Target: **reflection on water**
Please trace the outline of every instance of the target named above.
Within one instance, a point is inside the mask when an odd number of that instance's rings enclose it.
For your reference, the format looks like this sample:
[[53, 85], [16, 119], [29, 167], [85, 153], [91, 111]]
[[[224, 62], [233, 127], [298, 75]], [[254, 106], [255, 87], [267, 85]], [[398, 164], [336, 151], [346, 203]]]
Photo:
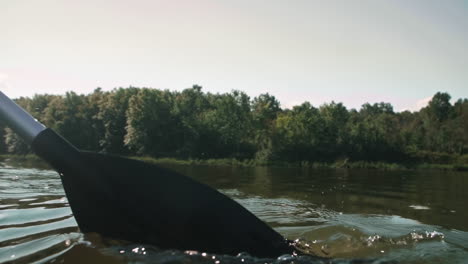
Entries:
[[[217, 188], [243, 205], [286, 237], [295, 241], [302, 250], [322, 257], [333, 258], [332, 263], [389, 263], [395, 261], [399, 263], [465, 263], [468, 258], [468, 217], [464, 204], [468, 197], [468, 174], [436, 171], [319, 170], [282, 168], [231, 168], [200, 166], [179, 166], [174, 169]], [[78, 229], [67, 203], [58, 175], [54, 171], [26, 168], [12, 167], [2, 164], [0, 168], [0, 263], [208, 263], [212, 264], [229, 263], [243, 264], [248, 263], [330, 263], [310, 256], [282, 256], [277, 259], [258, 259], [243, 253], [237, 256], [222, 256], [201, 252], [162, 250], [154, 246], [113, 240], [94, 234], [83, 235]], [[366, 262], [356, 260], [365, 258]]]

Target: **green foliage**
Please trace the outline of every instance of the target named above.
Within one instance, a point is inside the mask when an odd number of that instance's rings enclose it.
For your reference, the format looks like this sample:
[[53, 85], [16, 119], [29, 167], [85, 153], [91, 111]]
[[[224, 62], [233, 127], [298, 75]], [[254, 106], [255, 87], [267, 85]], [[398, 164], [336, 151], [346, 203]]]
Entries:
[[452, 111], [452, 106], [450, 103], [451, 96], [447, 93], [443, 93], [439, 92], [435, 94], [427, 107], [428, 112], [431, 118], [435, 119], [437, 121], [441, 122], [447, 119], [450, 115]]
[[347, 154], [348, 151], [347, 146], [349, 139], [349, 134], [346, 125], [348, 122], [349, 117], [349, 113], [347, 109], [340, 103], [331, 102], [333, 103], [323, 105], [319, 108], [321, 116], [323, 120], [323, 137], [321, 138], [321, 142], [322, 154], [325, 160], [329, 160], [335, 157], [339, 157]]
[[182, 136], [180, 148], [178, 149], [176, 154], [185, 158], [207, 156], [208, 149], [206, 143], [209, 141], [210, 137], [209, 129], [205, 125], [205, 113], [212, 108], [207, 96], [203, 94], [201, 86], [193, 85], [192, 87], [184, 90], [180, 93], [175, 93], [174, 102], [172, 112], [181, 123], [180, 126]]
[[369, 111], [369, 108], [365, 104], [359, 113], [354, 113], [348, 122], [349, 140], [349, 147], [351, 148], [348, 154], [353, 160], [363, 160], [376, 161], [378, 160], [393, 161], [401, 160], [404, 156], [401, 147], [402, 136], [399, 127], [399, 123], [398, 116], [392, 111]]
[[[468, 167], [468, 99], [461, 99], [452, 105], [448, 93], [436, 93], [427, 107], [418, 112], [394, 112], [392, 105], [388, 103], [363, 104], [359, 111], [349, 110], [341, 103], [330, 102], [317, 108], [306, 102], [289, 109], [281, 109], [279, 100], [267, 93], [251, 99], [248, 95], [240, 91], [220, 94], [204, 93], [201, 86], [195, 85], [180, 92], [137, 87], [119, 88], [104, 93], [99, 87], [93, 93], [85, 95], [68, 92], [64, 95], [35, 95], [31, 98], [20, 97], [15, 101], [47, 126], [53, 128], [79, 148], [125, 155], [132, 155], [186, 160], [199, 163], [244, 166], [272, 164], [295, 165], [305, 167], [329, 167], [338, 168], [357, 167], [396, 168], [395, 162], [399, 164], [430, 163], [441, 167], [455, 165], [462, 169]], [[26, 154], [31, 150], [17, 135], [0, 123], [0, 153]]]
[[292, 111], [287, 111], [280, 114], [277, 119], [276, 124], [276, 132], [277, 130], [279, 144], [278, 150], [281, 154], [280, 156], [289, 161], [300, 160], [321, 160], [321, 151], [324, 147], [322, 140], [325, 136], [324, 121], [318, 110], [312, 106], [309, 102], [306, 102], [301, 105], [293, 107]]
[[5, 143], [5, 133], [6, 133], [5, 129], [6, 129], [4, 124], [0, 121], [0, 154], [3, 154], [7, 153], [7, 147]]
[[202, 118], [205, 134], [205, 138], [210, 140], [205, 142], [206, 146], [202, 147], [205, 151], [207, 157], [232, 157], [243, 158], [250, 155], [251, 149], [249, 138], [252, 128], [252, 117], [250, 111], [250, 99], [245, 93], [238, 91], [231, 92], [233, 93], [212, 95], [209, 100], [211, 108], [205, 112]]
[[[30, 152], [30, 147], [15, 133], [8, 127], [4, 127], [2, 135], [5, 142], [2, 144], [3, 152], [4, 153], [26, 154]], [[16, 103], [28, 111], [34, 111], [34, 109], [31, 109], [31, 99], [22, 97], [15, 100]]]
[[103, 94], [98, 105], [99, 111], [96, 116], [97, 120], [101, 122], [102, 126], [102, 135], [99, 141], [99, 146], [101, 151], [105, 152], [123, 154], [129, 154], [129, 149], [124, 143], [124, 139], [126, 134], [127, 118], [127, 110], [129, 107], [130, 98], [138, 92], [138, 88], [130, 87], [128, 88], [119, 88], [107, 93]]
[[275, 122], [278, 115], [282, 110], [279, 101], [273, 96], [266, 93], [254, 98], [252, 102], [252, 121], [253, 134], [252, 141], [256, 149], [255, 158], [258, 160], [265, 162], [272, 160], [277, 159], [276, 152], [277, 145], [275, 141]]
[[140, 155], [165, 156], [169, 155], [176, 150], [180, 143], [180, 136], [178, 127], [180, 123], [171, 112], [173, 96], [169, 91], [163, 91], [154, 89], [144, 88], [139, 90], [136, 94], [131, 97], [127, 111], [127, 119], [126, 134], [124, 140], [125, 145], [131, 150]]
[[5, 140], [4, 144], [6, 145], [6, 152], [8, 153], [12, 153], [24, 155], [30, 152], [30, 148], [28, 144], [25, 143], [21, 137], [20, 137], [9, 128], [6, 128], [5, 133]]
[[97, 116], [99, 109], [96, 105], [100, 103], [101, 92], [98, 88], [93, 94], [87, 96], [83, 95], [79, 95], [73, 92], [68, 92], [63, 96], [59, 96], [51, 97], [46, 107], [43, 111], [43, 116], [38, 118], [47, 126], [52, 128], [72, 143], [81, 149], [92, 150], [94, 151], [99, 150], [99, 140], [102, 136], [102, 126], [98, 122]]

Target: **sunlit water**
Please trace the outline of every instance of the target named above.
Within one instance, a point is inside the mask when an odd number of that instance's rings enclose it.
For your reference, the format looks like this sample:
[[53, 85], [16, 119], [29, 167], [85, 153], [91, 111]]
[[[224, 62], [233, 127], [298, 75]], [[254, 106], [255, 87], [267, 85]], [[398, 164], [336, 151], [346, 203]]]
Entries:
[[[318, 256], [329, 257], [332, 263], [468, 263], [468, 214], [465, 208], [468, 201], [468, 173], [433, 171], [418, 171], [334, 170], [313, 170], [278, 168], [229, 168], [198, 166], [178, 166], [173, 169], [211, 185], [239, 202], [286, 237], [297, 241], [302, 250]], [[258, 259], [243, 253], [236, 256], [224, 256], [201, 252], [162, 250], [154, 246], [111, 240], [95, 234], [80, 234], [66, 199], [59, 177], [55, 172], [44, 169], [22, 168], [21, 164], [10, 165], [4, 161], [0, 166], [0, 263], [208, 263], [216, 264], [227, 263], [239, 264], [250, 263], [258, 264], [269, 263], [328, 263], [305, 256], [300, 257], [282, 256], [276, 259]]]

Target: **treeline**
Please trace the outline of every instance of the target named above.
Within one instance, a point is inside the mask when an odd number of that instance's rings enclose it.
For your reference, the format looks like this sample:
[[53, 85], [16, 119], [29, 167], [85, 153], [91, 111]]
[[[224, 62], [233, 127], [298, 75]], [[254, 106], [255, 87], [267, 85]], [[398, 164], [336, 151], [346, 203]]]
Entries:
[[[31, 98], [20, 97], [15, 101], [47, 126], [52, 128], [81, 149], [125, 155], [195, 159], [227, 158], [252, 159], [263, 162], [274, 161], [303, 162], [333, 162], [337, 160], [366, 161], [450, 163], [454, 158], [468, 153], [468, 99], [460, 99], [452, 106], [449, 94], [440, 92], [434, 95], [428, 106], [417, 112], [395, 112], [390, 103], [363, 104], [360, 110], [348, 109], [341, 103], [332, 102], [316, 107], [307, 102], [289, 109], [282, 109], [279, 102], [273, 95], [263, 94], [252, 99], [245, 92], [238, 91], [222, 94], [205, 93], [200, 86], [195, 85], [181, 92], [144, 88], [120, 88], [105, 92], [98, 88], [92, 94], [84, 95], [68, 92], [64, 95], [36, 95]], [[10, 129], [0, 123], [0, 153], [26, 154], [30, 152], [29, 147]]]

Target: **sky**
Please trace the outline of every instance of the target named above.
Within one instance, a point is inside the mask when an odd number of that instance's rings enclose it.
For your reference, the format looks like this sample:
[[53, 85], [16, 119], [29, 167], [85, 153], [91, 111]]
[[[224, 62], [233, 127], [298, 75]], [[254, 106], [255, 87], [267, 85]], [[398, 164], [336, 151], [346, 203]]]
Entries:
[[176, 90], [182, 90], [196, 84], [203, 86], [204, 92], [221, 93], [240, 90], [253, 97], [267, 92], [275, 96], [285, 108], [307, 101], [317, 106], [334, 101], [343, 103], [346, 107], [359, 109], [363, 103], [388, 102], [398, 111], [409, 110], [416, 111], [425, 105], [437, 91], [447, 92], [455, 99], [468, 97], [468, 0], [441, 1], [437, 0], [361, 0], [357, 1], [337, 0], [166, 0], [79, 0], [0, 0], [0, 90], [12, 98], [37, 94], [64, 94], [67, 90], [86, 94], [101, 86], [104, 90], [132, 86]]

